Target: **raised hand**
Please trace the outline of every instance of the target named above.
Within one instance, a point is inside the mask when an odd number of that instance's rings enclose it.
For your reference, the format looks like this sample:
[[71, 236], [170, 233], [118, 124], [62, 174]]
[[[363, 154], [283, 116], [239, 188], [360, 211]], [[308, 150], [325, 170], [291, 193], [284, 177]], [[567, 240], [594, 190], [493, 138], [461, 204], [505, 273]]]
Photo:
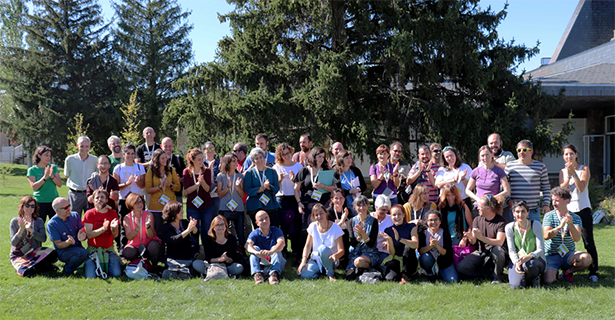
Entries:
[[66, 242], [70, 244], [68, 245], [73, 245], [75, 244], [75, 240], [71, 235], [67, 235], [67, 239]]
[[109, 220], [105, 220], [103, 223], [103, 227], [105, 231], [107, 230], [110, 224], [110, 221]]
[[114, 229], [118, 227], [119, 226], [119, 222], [117, 218], [116, 218], [112, 220], [110, 224], [111, 228]]
[[432, 238], [430, 240], [430, 247], [435, 248], [438, 243], [438, 241], [436, 239]]
[[25, 220], [24, 218], [18, 218], [18, 225], [20, 229], [24, 229], [25, 231], [26, 227]]
[[51, 166], [52, 165], [47, 165], [44, 170], [44, 178], [46, 179], [53, 175], [53, 170]]
[[393, 170], [393, 173], [398, 173], [399, 171], [399, 163], [400, 165], [399, 161], [395, 166]]
[[191, 233], [194, 230], [196, 230], [197, 220], [193, 219], [195, 218], [190, 217], [190, 221], [188, 227], [188, 231], [189, 229]]
[[270, 190], [270, 182], [268, 178], [264, 183], [263, 186], [264, 188]]
[[293, 171], [291, 171], [293, 170], [289, 171], [288, 176], [289, 174], [289, 179], [292, 180], [294, 180], [295, 175]]
[[26, 221], [24, 226], [27, 231], [31, 233], [33, 232], [33, 222], [29, 221]]
[[83, 241], [85, 240], [87, 236], [86, 232], [84, 228], [81, 228], [78, 233], [77, 237], [79, 241]]
[[236, 187], [237, 186], [241, 186], [243, 180], [241, 179], [243, 178], [237, 178], [235, 182]]
[[396, 241], [399, 241], [400, 238], [397, 230], [395, 229], [397, 228], [393, 228], [394, 236]]

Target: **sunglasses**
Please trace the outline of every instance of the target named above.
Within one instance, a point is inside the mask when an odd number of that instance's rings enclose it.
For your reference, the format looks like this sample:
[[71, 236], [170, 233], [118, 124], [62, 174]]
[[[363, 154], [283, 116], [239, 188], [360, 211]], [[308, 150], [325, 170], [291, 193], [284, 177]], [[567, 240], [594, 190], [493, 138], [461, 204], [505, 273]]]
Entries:
[[32, 208], [32, 209], [36, 208], [36, 205], [34, 204], [26, 204], [25, 203], [24, 208]]
[[236, 149], [235, 149], [231, 152], [235, 153], [239, 152], [242, 150]]
[[[215, 151], [215, 148], [213, 147], [208, 147], [204, 149], [207, 151]], [[235, 153], [235, 150], [234, 151]]]
[[70, 208], [70, 204], [66, 205], [68, 206], [57, 208], [54, 209], [59, 210], [61, 209], [62, 210], [68, 210]]
[[516, 149], [517, 153], [526, 152], [532, 151], [532, 149], [530, 148], [525, 147], [527, 148], [518, 148]]
[[443, 151], [440, 149], [435, 149], [431, 151], [434, 153], [440, 153]]
[[487, 195], [487, 204], [490, 208], [492, 205], [492, 195], [488, 194], [490, 195]]

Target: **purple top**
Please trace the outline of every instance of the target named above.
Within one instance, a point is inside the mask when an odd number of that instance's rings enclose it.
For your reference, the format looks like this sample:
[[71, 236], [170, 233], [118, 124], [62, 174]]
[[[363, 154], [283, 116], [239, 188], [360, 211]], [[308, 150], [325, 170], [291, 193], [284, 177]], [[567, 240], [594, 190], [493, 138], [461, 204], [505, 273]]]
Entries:
[[[392, 163], [387, 163], [387, 165], [383, 167], [385, 174], [388, 172], [389, 173], [388, 177], [388, 184], [386, 181], [386, 176], [385, 178], [373, 192], [374, 197], [377, 197], [377, 195], [383, 194], [388, 187], [392, 192], [389, 198], [395, 198], [397, 195], [397, 189], [394, 184], [394, 180], [393, 173], [394, 167]], [[375, 164], [370, 167], [369, 175], [375, 175], [378, 177], [381, 173], [381, 167], [379, 164]]]
[[501, 184], [501, 179], [506, 177], [506, 174], [503, 169], [499, 167], [494, 165], [491, 169], [486, 169], [482, 166], [479, 166], [472, 171], [470, 177], [474, 179], [476, 183], [476, 194], [479, 198], [483, 196], [488, 194], [495, 195], [500, 192]]

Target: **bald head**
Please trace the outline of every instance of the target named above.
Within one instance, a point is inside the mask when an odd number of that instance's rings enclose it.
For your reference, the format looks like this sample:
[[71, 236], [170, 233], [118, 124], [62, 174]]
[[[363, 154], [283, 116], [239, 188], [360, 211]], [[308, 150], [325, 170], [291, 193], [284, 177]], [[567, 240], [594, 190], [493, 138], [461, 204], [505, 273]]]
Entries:
[[344, 150], [344, 147], [342, 143], [340, 142], [336, 142], [331, 145], [331, 153], [333, 154], [334, 158], [342, 151]]
[[168, 157], [171, 157], [174, 146], [173, 140], [169, 137], [165, 137], [161, 142], [161, 147]]
[[151, 127], [146, 127], [143, 131], [143, 137], [146, 141], [148, 145], [152, 145], [154, 143], [154, 139], [156, 135], [156, 134], [153, 128]]

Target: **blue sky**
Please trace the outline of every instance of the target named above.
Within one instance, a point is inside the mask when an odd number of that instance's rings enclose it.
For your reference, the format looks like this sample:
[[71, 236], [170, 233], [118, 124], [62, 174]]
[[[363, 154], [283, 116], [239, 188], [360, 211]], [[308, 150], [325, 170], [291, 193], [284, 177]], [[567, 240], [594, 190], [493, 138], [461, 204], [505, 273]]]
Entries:
[[[480, 5], [485, 8], [489, 6], [495, 11], [503, 9], [505, 3], [509, 2], [508, 13], [506, 18], [498, 28], [498, 36], [506, 41], [513, 40], [517, 43], [524, 44], [529, 47], [533, 46], [540, 40], [540, 53], [530, 60], [523, 63], [519, 68], [519, 72], [523, 70], [530, 71], [540, 66], [540, 58], [545, 57], [551, 57], [557, 46], [579, 1], [574, 0], [481, 0]], [[224, 0], [177, 0], [182, 9], [192, 11], [188, 21], [195, 26], [190, 35], [192, 39], [195, 62], [199, 63], [213, 61], [218, 41], [231, 32], [227, 23], [221, 24], [217, 17], [217, 13], [224, 14], [230, 12], [233, 8]], [[113, 14], [110, 4], [111, 0], [99, 0], [105, 16], [110, 19]]]

